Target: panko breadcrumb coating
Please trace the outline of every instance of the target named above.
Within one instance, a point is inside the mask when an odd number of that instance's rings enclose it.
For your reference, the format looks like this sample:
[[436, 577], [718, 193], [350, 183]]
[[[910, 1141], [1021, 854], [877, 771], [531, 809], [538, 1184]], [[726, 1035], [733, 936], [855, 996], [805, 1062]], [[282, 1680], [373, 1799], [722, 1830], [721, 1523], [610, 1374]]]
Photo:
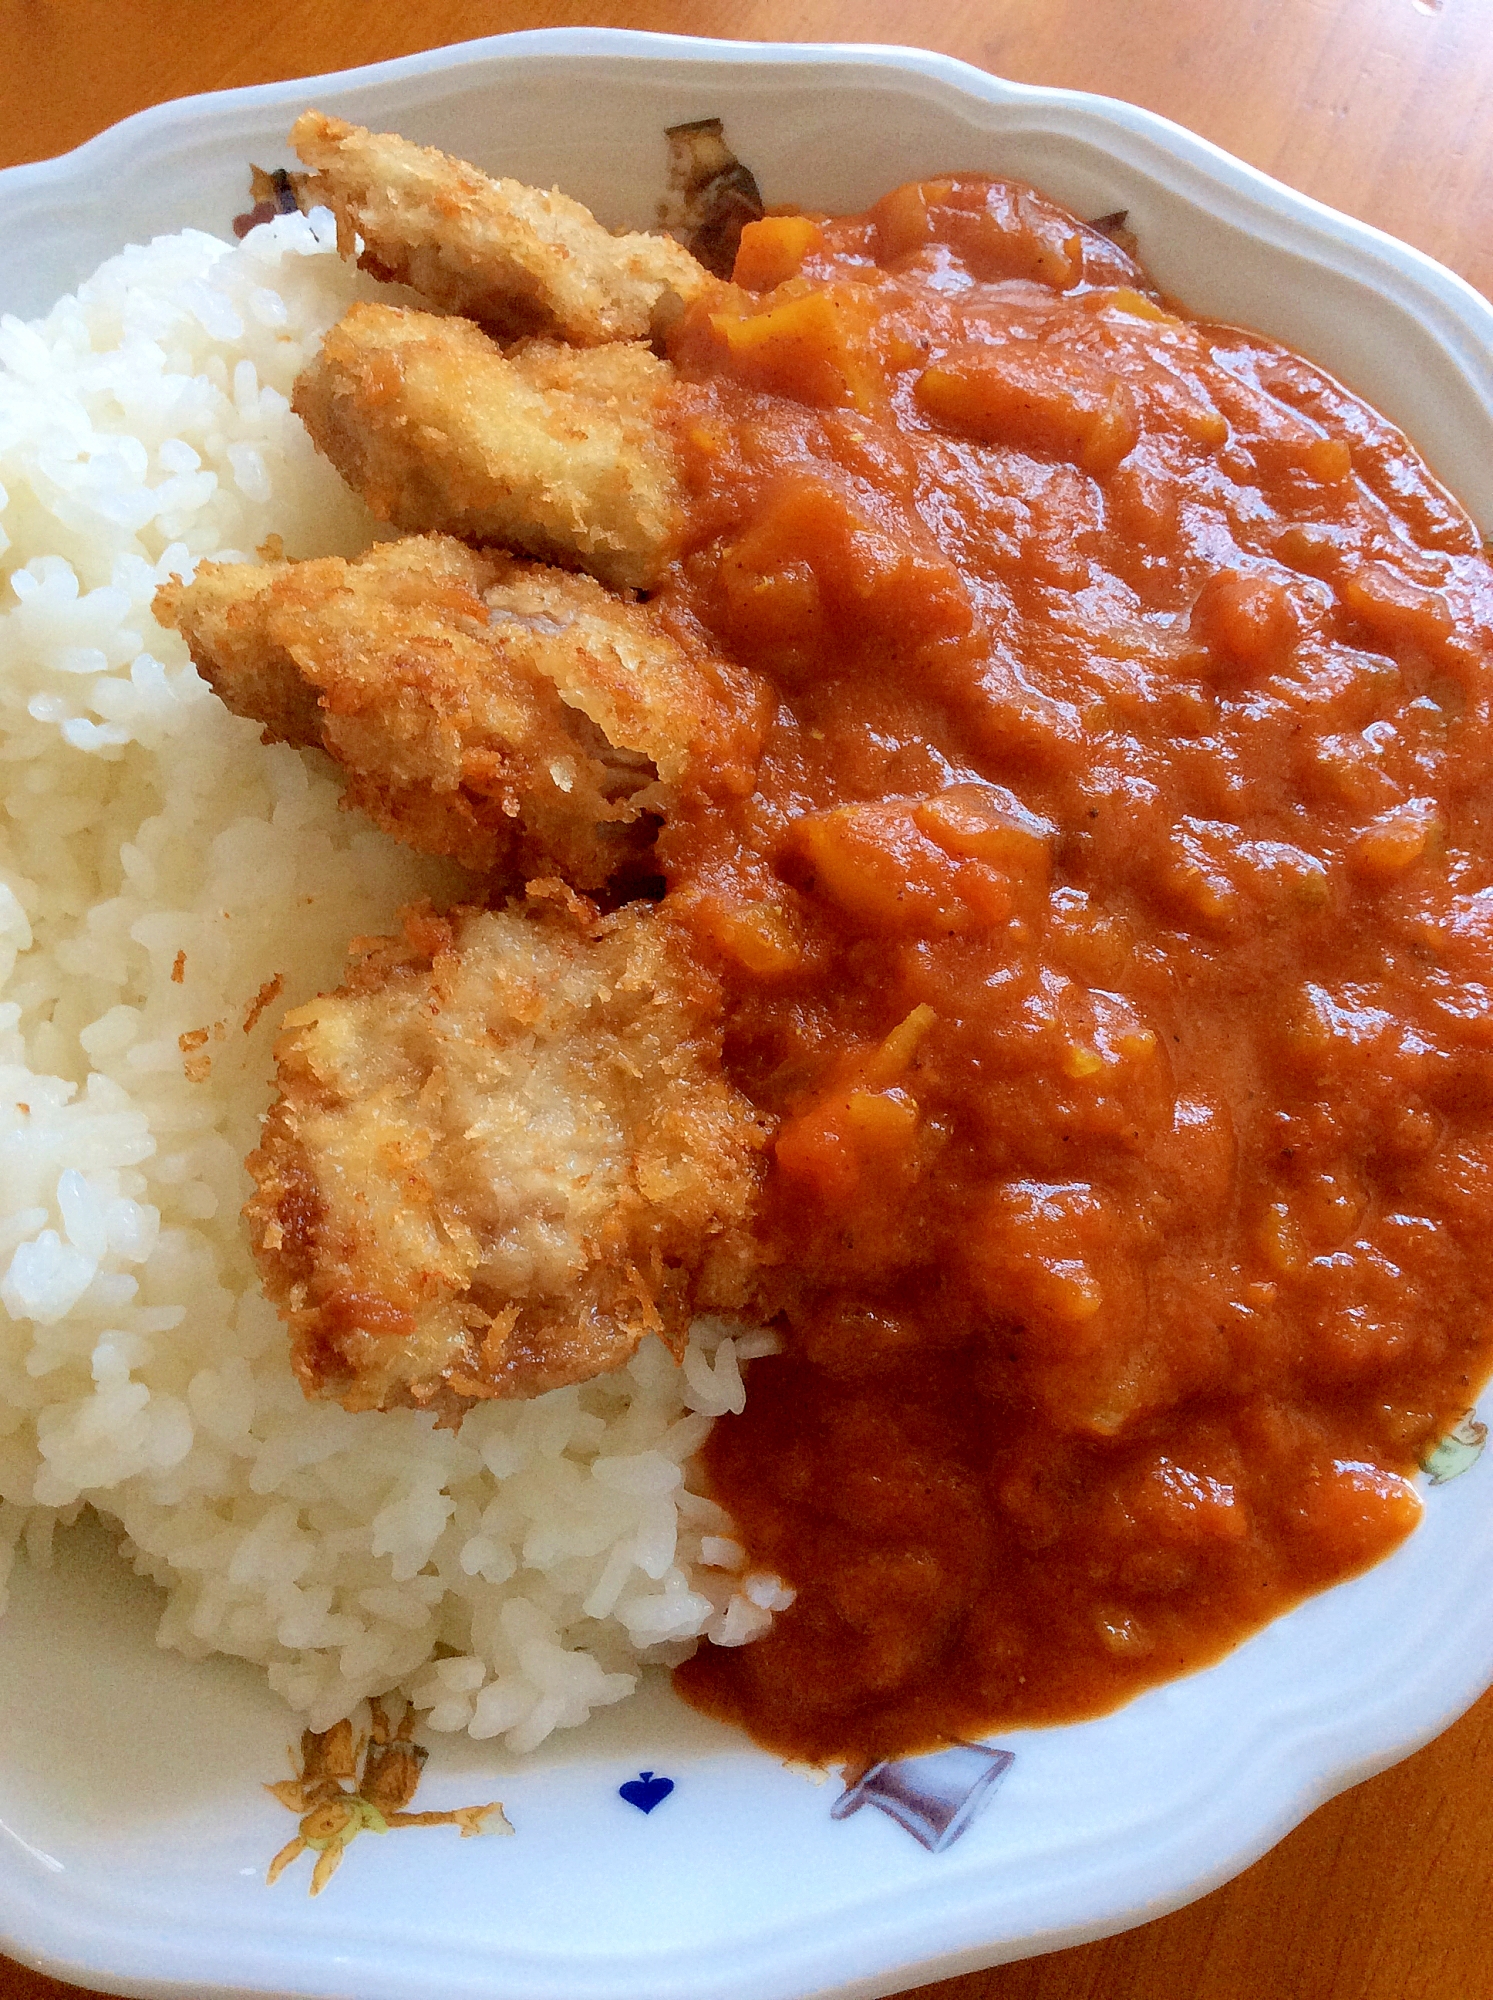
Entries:
[[438, 151], [309, 110], [292, 127], [291, 142], [314, 175], [307, 194], [334, 210], [342, 254], [352, 254], [355, 234], [364, 240], [359, 265], [381, 279], [402, 281], [442, 308], [482, 322], [505, 338], [541, 333], [583, 346], [648, 338], [654, 310], [667, 292], [688, 301], [713, 281], [689, 251], [666, 236], [637, 233], [610, 235], [586, 207], [556, 190], [547, 192], [507, 179], [493, 180], [475, 168]]
[[407, 912], [405, 938], [366, 941], [344, 987], [288, 1014], [276, 1051], [280, 1094], [248, 1165], [258, 1187], [245, 1212], [266, 1290], [290, 1324], [294, 1366], [306, 1391], [358, 1410], [415, 1404], [453, 1419], [475, 1399], [533, 1395], [622, 1365], [649, 1330], [681, 1349], [694, 1312], [745, 1306], [753, 1268], [749, 1228], [767, 1127], [720, 1073], [719, 995], [672, 922], [647, 903], [604, 917], [558, 884], [535, 884], [528, 902], [499, 911]]
[[[203, 565], [192, 583], [164, 586], [155, 605], [229, 707], [264, 723], [267, 737], [324, 748], [347, 772], [347, 799], [397, 838], [486, 875], [488, 898], [532, 874], [526, 898], [499, 908], [407, 913], [404, 938], [361, 941], [346, 986], [288, 1015], [276, 1051], [280, 1095], [248, 1164], [257, 1188], [245, 1211], [267, 1293], [290, 1325], [293, 1363], [305, 1390], [356, 1410], [427, 1407], [452, 1422], [476, 1399], [529, 1396], [621, 1366], [651, 1330], [682, 1351], [692, 1315], [751, 1305], [756, 1261], [752, 1232], [768, 1125], [722, 1076], [720, 994], [667, 907], [639, 901], [605, 916], [581, 892], [635, 893], [654, 830], [686, 795], [745, 782], [763, 690], [622, 593], [652, 587], [678, 551], [685, 511], [662, 405], [675, 376], [645, 341], [656, 320], [712, 281], [688, 253], [664, 237], [610, 237], [579, 203], [483, 175], [442, 155], [309, 113], [292, 134], [348, 250], [361, 234], [365, 269], [415, 286], [440, 312], [359, 303], [327, 334], [292, 401], [314, 442], [377, 516], [406, 533], [351, 560]], [[518, 343], [504, 351], [477, 321]]]
[[574, 887], [596, 891], [637, 857], [697, 766], [703, 779], [718, 762], [711, 745], [732, 723], [730, 693], [665, 633], [649, 608], [618, 599], [593, 581], [438, 536], [378, 544], [358, 560], [203, 565], [188, 586], [175, 579], [157, 594], [156, 615], [184, 633], [197, 666], [230, 709], [264, 723], [268, 738], [323, 747], [346, 770], [348, 799], [408, 846], [449, 856], [477, 872], [562, 873]]
[[378, 304], [358, 304], [327, 334], [321, 353], [299, 377], [292, 404], [318, 447], [379, 518], [409, 532], [442, 531], [479, 543], [496, 543], [594, 574], [613, 586], [647, 588], [656, 581], [677, 545], [682, 525], [681, 495], [672, 449], [657, 419], [658, 404], [674, 378], [672, 368], [639, 342], [583, 351], [544, 341], [523, 342], [506, 354], [471, 321]]

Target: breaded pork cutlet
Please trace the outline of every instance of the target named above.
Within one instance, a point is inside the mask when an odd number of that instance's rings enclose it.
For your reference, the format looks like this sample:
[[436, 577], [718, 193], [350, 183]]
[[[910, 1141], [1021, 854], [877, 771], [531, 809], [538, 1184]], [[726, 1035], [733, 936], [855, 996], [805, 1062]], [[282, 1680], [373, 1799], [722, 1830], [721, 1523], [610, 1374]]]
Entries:
[[639, 342], [582, 351], [542, 340], [521, 343], [506, 354], [471, 321], [367, 302], [355, 306], [328, 332], [321, 352], [297, 381], [292, 404], [318, 447], [379, 518], [411, 533], [438, 531], [502, 545], [593, 574], [612, 586], [646, 588], [655, 583], [676, 547], [682, 526], [681, 494], [672, 448], [656, 416], [674, 371]]
[[444, 309], [481, 322], [506, 339], [541, 333], [582, 347], [647, 338], [658, 302], [670, 291], [687, 302], [712, 281], [690, 252], [666, 236], [637, 233], [610, 235], [585, 206], [556, 191], [546, 192], [509, 179], [494, 180], [464, 162], [389, 134], [376, 134], [312, 110], [297, 119], [290, 140], [313, 174], [308, 194], [334, 211], [342, 254], [352, 255], [355, 236], [362, 238], [361, 266], [380, 278], [404, 282]]
[[405, 938], [367, 941], [343, 988], [289, 1014], [276, 1048], [280, 1094], [248, 1165], [257, 1187], [245, 1211], [266, 1291], [290, 1324], [294, 1367], [306, 1391], [357, 1410], [415, 1404], [454, 1417], [476, 1399], [529, 1396], [621, 1366], [651, 1330], [680, 1351], [694, 1312], [744, 1306], [753, 1266], [749, 1231], [767, 1128], [721, 1074], [719, 995], [672, 923], [651, 904], [633, 904], [606, 918], [554, 883], [503, 911], [407, 912]]
[[579, 889], [598, 890], [631, 862], [687, 785], [730, 761], [723, 745], [741, 696], [669, 637], [648, 607], [618, 599], [590, 580], [440, 536], [378, 544], [357, 560], [202, 565], [191, 585], [173, 579], [156, 597], [157, 615], [185, 636], [195, 663], [230, 708], [264, 724], [268, 738], [321, 747], [345, 768], [348, 798], [389, 833], [422, 851], [447, 855], [478, 872], [559, 873]]

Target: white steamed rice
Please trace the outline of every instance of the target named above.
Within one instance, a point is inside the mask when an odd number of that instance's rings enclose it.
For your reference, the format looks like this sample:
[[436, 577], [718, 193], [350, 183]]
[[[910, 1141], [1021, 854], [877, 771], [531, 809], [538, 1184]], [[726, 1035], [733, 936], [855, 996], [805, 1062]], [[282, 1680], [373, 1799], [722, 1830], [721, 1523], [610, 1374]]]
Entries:
[[[312, 755], [260, 744], [257, 727], [226, 712], [148, 609], [155, 586], [203, 556], [248, 555], [273, 532], [293, 555], [352, 553], [374, 538], [375, 524], [312, 450], [286, 399], [323, 330], [372, 285], [337, 260], [329, 215], [279, 217], [234, 248], [194, 231], [124, 251], [38, 323], [0, 322], [0, 1355], [0, 1596], [17, 1547], [44, 1562], [53, 1526], [89, 1504], [122, 1526], [126, 1553], [168, 1592], [159, 1640], [194, 1656], [222, 1650], [267, 1665], [272, 1685], [319, 1729], [369, 1695], [403, 1683], [435, 1728], [496, 1736], [521, 1751], [631, 1691], [642, 1663], [678, 1660], [702, 1633], [729, 1645], [757, 1636], [786, 1597], [772, 1577], [746, 1576], [723, 1511], [690, 1487], [690, 1462], [716, 1415], [742, 1407], [741, 1362], [772, 1339], [700, 1323], [682, 1369], [652, 1340], [624, 1371], [526, 1403], [481, 1406], [454, 1435], [414, 1412], [356, 1416], [304, 1400], [288, 1366], [282, 1328], [258, 1289], [238, 1213], [249, 1186], [242, 1165], [270, 1096], [271, 1042], [284, 1009], [339, 982], [346, 941], [390, 926], [398, 904], [450, 882], [338, 807], [338, 785]], [[279, 976], [285, 983], [255, 1021], [256, 997]]]

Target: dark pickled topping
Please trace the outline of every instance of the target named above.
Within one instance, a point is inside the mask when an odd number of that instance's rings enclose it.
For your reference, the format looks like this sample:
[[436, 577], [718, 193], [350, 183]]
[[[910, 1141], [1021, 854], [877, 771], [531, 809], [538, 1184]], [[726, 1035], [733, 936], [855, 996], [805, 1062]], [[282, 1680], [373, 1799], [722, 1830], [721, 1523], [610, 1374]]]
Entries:
[[660, 220], [714, 276], [730, 278], [743, 226], [762, 217], [765, 209], [755, 177], [725, 143], [721, 119], [708, 118], [668, 128], [670, 193], [660, 208]]

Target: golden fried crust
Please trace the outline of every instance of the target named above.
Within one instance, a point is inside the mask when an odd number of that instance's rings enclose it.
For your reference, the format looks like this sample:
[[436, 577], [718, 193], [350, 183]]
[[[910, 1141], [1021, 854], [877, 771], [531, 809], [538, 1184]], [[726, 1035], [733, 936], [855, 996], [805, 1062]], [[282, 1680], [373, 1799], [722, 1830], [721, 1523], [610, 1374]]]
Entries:
[[266, 627], [265, 581], [269, 572], [257, 565], [203, 563], [190, 586], [176, 575], [156, 591], [152, 607], [159, 624], [181, 631], [198, 669], [233, 711], [263, 723], [265, 739], [307, 746], [322, 742], [317, 689], [304, 680], [284, 651], [269, 642]]
[[367, 303], [356, 305], [327, 335], [321, 352], [297, 381], [292, 404], [318, 447], [379, 518], [409, 532], [443, 531], [478, 543], [496, 543], [591, 573], [612, 586], [646, 589], [657, 581], [679, 542], [684, 517], [673, 450], [658, 420], [658, 405], [674, 380], [672, 368], [640, 343], [583, 351], [540, 341], [523, 343], [506, 354], [471, 321]]
[[290, 132], [291, 142], [314, 175], [308, 193], [334, 210], [342, 253], [351, 254], [355, 235], [364, 239], [359, 265], [382, 279], [405, 282], [439, 307], [480, 321], [505, 338], [540, 333], [583, 346], [647, 338], [654, 309], [669, 291], [688, 301], [712, 281], [688, 250], [664, 235], [608, 233], [585, 206], [556, 191], [546, 192], [509, 179], [493, 180], [468, 164], [390, 134], [376, 134], [312, 110], [302, 115]]
[[693, 1312], [744, 1306], [752, 1267], [750, 1232], [768, 1127], [721, 1075], [719, 994], [663, 908], [635, 903], [607, 918], [553, 882], [503, 911], [406, 912], [405, 937], [365, 941], [343, 988], [289, 1014], [276, 1049], [280, 1094], [248, 1166], [257, 1186], [245, 1212], [266, 1290], [290, 1325], [294, 1366], [305, 1390], [355, 1410], [415, 1405], [453, 1416], [480, 1398], [528, 1396], [620, 1366], [652, 1330], [681, 1350]]
[[203, 564], [190, 586], [173, 579], [157, 596], [157, 615], [184, 634], [196, 664], [231, 709], [265, 723], [268, 737], [322, 747], [345, 768], [348, 799], [408, 846], [449, 856], [476, 871], [561, 872], [575, 887], [598, 890], [637, 855], [684, 790], [725, 770], [740, 733], [740, 692], [727, 693], [706, 659], [674, 643], [647, 607], [617, 599], [593, 581], [437, 536], [377, 545], [356, 562], [335, 558], [267, 565]]

